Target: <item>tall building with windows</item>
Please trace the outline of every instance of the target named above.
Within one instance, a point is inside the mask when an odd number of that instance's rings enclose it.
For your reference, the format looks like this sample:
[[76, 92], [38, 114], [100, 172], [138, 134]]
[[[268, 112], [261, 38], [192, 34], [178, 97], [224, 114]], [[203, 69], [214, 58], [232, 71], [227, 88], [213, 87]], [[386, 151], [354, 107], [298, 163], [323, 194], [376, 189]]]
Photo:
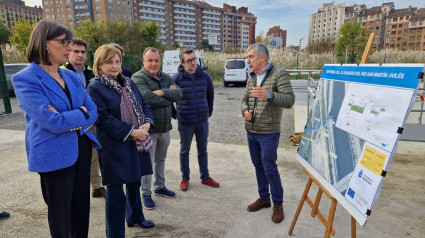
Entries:
[[[275, 48], [285, 48], [286, 46], [287, 31], [279, 28], [281, 27], [279, 26], [275, 26], [271, 28], [270, 28], [266, 34], [267, 37], [269, 37], [270, 47]], [[272, 43], [277, 42], [274, 44]]]
[[255, 43], [255, 29], [257, 21], [257, 17], [253, 14], [249, 12], [247, 7], [242, 7], [237, 10], [242, 14], [242, 47], [243, 49], [247, 49], [249, 45]]
[[227, 4], [223, 4], [223, 49], [227, 47], [231, 47], [242, 48], [246, 49], [251, 44], [255, 43], [255, 35], [256, 17], [252, 13], [248, 12], [248, 8], [244, 7], [237, 9], [233, 6]]
[[131, 20], [133, 17], [133, 5], [131, 0], [43, 0], [43, 18], [47, 20], [55, 21], [68, 26], [72, 26], [77, 23], [87, 18], [93, 21], [98, 21], [102, 20], [107, 21], [121, 19], [127, 19]]
[[[385, 48], [413, 49], [421, 49], [422, 34], [422, 29], [419, 24], [423, 25], [424, 22], [419, 19], [421, 19], [420, 14], [416, 15], [417, 9], [410, 7], [405, 9], [398, 9], [391, 11], [388, 17], [387, 22], [385, 45]], [[418, 32], [419, 29], [421, 32]]]
[[15, 23], [18, 19], [22, 19], [28, 21], [32, 24], [36, 23], [41, 20], [43, 15], [43, 11], [40, 6], [36, 7], [30, 7], [25, 5], [24, 1], [20, 0], [2, 0], [0, 3], [0, 20], [3, 25], [10, 29], [12, 29]]
[[215, 51], [220, 51], [225, 47], [229, 45], [240, 48], [247, 47], [255, 41], [255, 31], [256, 17], [243, 7], [238, 9], [235, 7], [225, 4], [224, 8], [215, 7], [203, 1], [191, 0], [75, 0], [43, 0], [44, 13], [43, 18], [49, 20], [56, 21], [68, 26], [76, 24], [83, 19], [87, 18], [93, 21], [98, 21], [102, 20], [107, 21], [125, 19], [133, 21], [154, 20], [160, 27], [160, 33], [158, 40], [169, 46], [178, 45], [191, 48], [200, 48], [201, 41], [208, 40], [210, 45], [212, 45]]
[[380, 6], [374, 7], [368, 9], [365, 5], [354, 5], [346, 8], [345, 13], [345, 17], [344, 24], [349, 22], [354, 23], [359, 23], [361, 27], [375, 33], [375, 36], [373, 44], [373, 50], [381, 50], [384, 46], [385, 34], [385, 30], [386, 20], [389, 14], [394, 8], [394, 3], [385, 3]]
[[177, 0], [136, 0], [134, 8], [134, 20], [155, 20], [160, 26], [161, 31], [159, 39], [162, 43], [168, 45], [178, 45], [189, 48], [200, 48], [200, 43], [204, 40], [209, 40], [216, 51], [221, 51], [222, 34], [222, 9], [210, 5], [204, 2], [199, 1]]
[[337, 41], [338, 35], [339, 30], [344, 23], [345, 11], [345, 4], [343, 3], [335, 5], [332, 3], [327, 3], [322, 5], [324, 6], [318, 10], [318, 12], [310, 15], [309, 38], [309, 45], [317, 44], [323, 41]]
[[[395, 9], [394, 2], [388, 2], [376, 7], [368, 8], [364, 4], [345, 7], [343, 23], [358, 23], [363, 28], [375, 33], [375, 38], [373, 44], [373, 50], [390, 49], [395, 48], [400, 49], [425, 50], [425, 34], [424, 30], [425, 26], [425, 8], [420, 9], [411, 6], [404, 9]], [[327, 35], [332, 36], [332, 29], [339, 31], [338, 24], [340, 24], [340, 18], [330, 18], [330, 13], [338, 12], [338, 5], [334, 6], [332, 2], [328, 4], [324, 4], [322, 9], [319, 9], [317, 13], [311, 14], [310, 21], [309, 45], [319, 43], [322, 41], [332, 41], [336, 42], [337, 38], [326, 38]], [[324, 20], [328, 20], [327, 24]], [[333, 22], [329, 22], [333, 19]], [[335, 28], [334, 25], [338, 26]]]

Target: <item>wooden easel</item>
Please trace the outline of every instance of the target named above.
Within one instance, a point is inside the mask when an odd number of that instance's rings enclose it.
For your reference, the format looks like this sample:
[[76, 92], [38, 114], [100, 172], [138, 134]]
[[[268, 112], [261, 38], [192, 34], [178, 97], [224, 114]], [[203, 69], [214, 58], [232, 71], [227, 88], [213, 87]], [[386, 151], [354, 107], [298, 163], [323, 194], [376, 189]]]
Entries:
[[[288, 235], [291, 236], [296, 223], [304, 203], [306, 200], [308, 205], [312, 208], [311, 216], [315, 218], [316, 214], [326, 229], [324, 237], [329, 238], [330, 236], [335, 234], [335, 230], [332, 226], [337, 205], [337, 201], [315, 177], [309, 172], [304, 168], [304, 171], [309, 177], [307, 184], [299, 205], [288, 232]], [[328, 217], [326, 220], [319, 208], [318, 209], [323, 192], [332, 200]], [[361, 60], [360, 63], [365, 64], [371, 51], [375, 34], [372, 32], [370, 35]], [[313, 182], [319, 187], [314, 203], [308, 195], [308, 193]], [[354, 238], [356, 237], [356, 222], [355, 218], [351, 215], [351, 237]]]
[[[332, 226], [336, 208], [337, 204], [337, 201], [315, 177], [309, 172], [304, 168], [304, 172], [310, 177], [308, 181], [300, 202], [287, 235], [291, 236], [296, 223], [300, 213], [305, 201], [307, 201], [307, 203], [312, 209], [311, 216], [315, 218], [316, 214], [326, 229], [324, 237], [327, 238], [335, 234], [335, 230]], [[319, 208], [320, 201], [322, 196], [323, 192], [332, 200], [331, 207], [329, 212], [328, 219], [325, 218]], [[308, 195], [310, 189], [313, 182], [319, 187], [319, 189], [314, 202], [312, 200]], [[355, 222], [354, 224], [354, 230], [355, 228]]]

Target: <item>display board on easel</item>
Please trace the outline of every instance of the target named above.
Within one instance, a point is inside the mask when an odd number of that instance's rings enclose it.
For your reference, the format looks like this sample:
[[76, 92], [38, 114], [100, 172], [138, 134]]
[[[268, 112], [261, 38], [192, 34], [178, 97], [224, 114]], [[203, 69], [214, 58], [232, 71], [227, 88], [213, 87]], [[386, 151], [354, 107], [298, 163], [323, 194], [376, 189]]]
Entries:
[[376, 65], [366, 64], [364, 65], [325, 65], [314, 101], [308, 119], [296, 158], [356, 220], [361, 225], [365, 224], [379, 195], [383, 179], [397, 147], [398, 139], [403, 130], [403, 125], [416, 98], [417, 90], [420, 80], [418, 76], [423, 75], [425, 64], [390, 64]]

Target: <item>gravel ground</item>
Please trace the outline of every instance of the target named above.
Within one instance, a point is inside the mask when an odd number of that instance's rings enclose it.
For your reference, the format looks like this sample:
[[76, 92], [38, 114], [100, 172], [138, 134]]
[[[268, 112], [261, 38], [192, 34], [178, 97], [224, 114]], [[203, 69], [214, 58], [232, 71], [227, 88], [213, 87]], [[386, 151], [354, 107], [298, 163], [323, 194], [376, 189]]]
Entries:
[[[213, 114], [209, 120], [210, 126], [209, 141], [211, 142], [237, 144], [247, 144], [246, 139], [246, 132], [244, 126], [244, 121], [240, 111], [241, 100], [245, 89], [245, 87], [237, 86], [224, 87], [223, 84], [216, 83], [214, 86], [215, 91], [214, 108]], [[12, 114], [4, 115], [0, 115], [0, 129], [25, 130], [25, 126], [24, 115], [21, 109], [19, 108], [18, 103], [15, 97], [11, 98]], [[294, 133], [294, 108], [289, 109], [284, 109], [282, 120], [282, 128], [280, 144], [282, 146], [290, 146], [290, 141], [286, 139]], [[175, 139], [179, 139], [179, 134], [177, 130], [177, 124], [175, 120], [173, 120], [173, 130], [171, 130], [171, 138]]]

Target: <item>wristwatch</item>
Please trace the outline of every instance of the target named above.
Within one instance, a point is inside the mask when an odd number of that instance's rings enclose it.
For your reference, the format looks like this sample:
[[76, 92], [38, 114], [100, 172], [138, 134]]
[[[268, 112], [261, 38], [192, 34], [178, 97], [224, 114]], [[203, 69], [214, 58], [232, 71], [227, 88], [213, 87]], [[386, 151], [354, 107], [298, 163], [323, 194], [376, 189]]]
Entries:
[[268, 94], [268, 99], [266, 100], [271, 100], [273, 96], [273, 94], [274, 93], [270, 92]]

